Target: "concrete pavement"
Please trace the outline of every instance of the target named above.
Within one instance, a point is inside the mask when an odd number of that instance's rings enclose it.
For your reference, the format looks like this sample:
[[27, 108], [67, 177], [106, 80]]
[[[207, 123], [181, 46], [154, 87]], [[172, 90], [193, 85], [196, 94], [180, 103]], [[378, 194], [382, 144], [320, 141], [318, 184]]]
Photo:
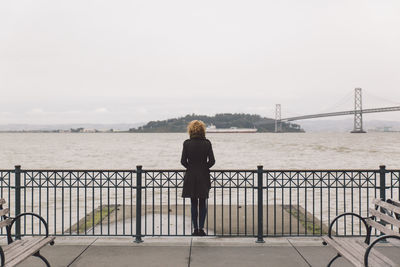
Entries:
[[[184, 237], [180, 238], [173, 237], [155, 238], [148, 237], [144, 238], [144, 243], [138, 244], [134, 243], [133, 238], [57, 237], [55, 246], [48, 246], [40, 251], [48, 259], [52, 266], [77, 266], [116, 267], [122, 266], [169, 267], [218, 267], [227, 266], [231, 267], [256, 266], [299, 266], [325, 266], [335, 254], [334, 250], [328, 246], [322, 246], [320, 238], [266, 238], [263, 244], [255, 244], [255, 238]], [[382, 244], [378, 249], [400, 263], [400, 246]], [[44, 266], [43, 262], [32, 256], [19, 266], [29, 267]], [[333, 266], [351, 266], [346, 260], [341, 258], [335, 262]]]

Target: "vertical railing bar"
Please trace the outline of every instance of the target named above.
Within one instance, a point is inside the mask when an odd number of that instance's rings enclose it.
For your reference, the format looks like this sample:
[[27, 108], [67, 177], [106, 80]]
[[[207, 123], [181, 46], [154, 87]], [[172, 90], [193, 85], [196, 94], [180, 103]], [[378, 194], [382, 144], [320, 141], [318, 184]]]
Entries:
[[233, 173], [229, 172], [229, 187], [228, 192], [229, 190], [229, 210], [228, 208], [229, 214], [229, 234], [231, 237], [232, 233], [232, 174]]
[[145, 184], [144, 190], [145, 194], [145, 199], [144, 197], [145, 204], [144, 206], [145, 210], [144, 214], [145, 214], [144, 218], [145, 222], [145, 230], [144, 235], [146, 236], [148, 234], [147, 229], [148, 220], [147, 213], [147, 186], [148, 172], [145, 172], [144, 174], [145, 180], [144, 178]]
[[300, 233], [300, 201], [300, 172], [296, 172], [297, 184], [297, 234], [299, 237]]
[[256, 243], [263, 243], [265, 242], [263, 238], [263, 192], [263, 166], [259, 165], [258, 167], [257, 165], [257, 172], [258, 182], [257, 186], [258, 196], [257, 206], [258, 212], [258, 230], [257, 239]]
[[[34, 184], [34, 180], [33, 173], [31, 173], [32, 185], [31, 183], [32, 189], [32, 196], [31, 211], [32, 213], [36, 212], [34, 210], [34, 197], [33, 193], [35, 188]], [[31, 216], [31, 226], [33, 226], [33, 220], [34, 220], [33, 216]], [[31, 227], [31, 233], [32, 235], [34, 234], [33, 230], [34, 232], [34, 227]], [[28, 172], [25, 171], [25, 176]]]
[[110, 180], [111, 180], [110, 176], [110, 172], [107, 172], [107, 233], [108, 237], [110, 234]]
[[323, 175], [321, 171], [319, 177], [320, 183], [320, 219], [320, 225], [319, 227], [320, 231], [319, 236], [322, 236], [323, 234]]
[[54, 235], [58, 234], [57, 233], [57, 176], [56, 172], [53, 172], [54, 182], [54, 214]]
[[225, 173], [223, 172], [221, 172], [222, 176], [222, 180], [221, 197], [222, 202], [221, 211], [221, 235], [224, 236], [224, 219], [223, 221], [224, 213], [224, 181]]
[[289, 235], [292, 236], [292, 178], [293, 180], [292, 172], [289, 172], [289, 182], [288, 180], [289, 188], [289, 209], [290, 213], [289, 218]]
[[[380, 171], [380, 191], [379, 196], [381, 200], [386, 201], [386, 167], [385, 165], [381, 165], [380, 167], [379, 165]], [[381, 219], [380, 222], [381, 224], [386, 225], [387, 223]], [[384, 209], [381, 206], [380, 211], [380, 212], [385, 213], [386, 213]], [[383, 234], [385, 233], [380, 233]]]
[[[21, 179], [21, 167], [20, 165], [16, 165], [15, 168], [15, 216], [19, 215], [21, 212], [21, 195], [20, 189], [21, 191], [21, 183], [20, 185]], [[17, 219], [15, 223], [15, 238], [17, 239], [21, 239], [21, 226], [20, 219]]]
[[307, 200], [307, 188], [308, 190], [307, 183], [308, 179], [307, 174], [309, 173], [305, 172], [304, 173], [304, 178], [303, 176], [305, 187], [305, 193], [304, 197], [305, 205], [305, 236], [307, 236], [308, 226], [308, 221], [307, 217], [308, 213], [307, 208], [308, 207], [307, 204], [308, 203]]
[[155, 175], [153, 171], [152, 182], [152, 236], [154, 236], [155, 232], [155, 211], [154, 213], [155, 205], [155, 179], [154, 175]]
[[[115, 235], [118, 235], [118, 225], [117, 221], [118, 209], [118, 172], [116, 172], [114, 173], [115, 177], [115, 183], [114, 187], [115, 191], [115, 195], [114, 199], [115, 199], [114, 203], [115, 207], [114, 206], [115, 222]], [[124, 225], [124, 220], [123, 223]], [[124, 185], [123, 186], [124, 188]]]
[[[351, 174], [351, 212], [354, 213], [354, 175], [352, 171]], [[354, 236], [354, 216], [351, 216], [351, 235]]]
[[94, 172], [91, 173], [92, 191], [92, 234], [94, 237], [95, 233], [95, 218], [94, 213], [95, 215], [95, 184], [96, 180]]
[[[77, 216], [76, 220], [77, 226], [77, 234], [79, 237], [80, 233], [80, 227], [79, 223], [80, 219], [79, 205], [80, 195], [80, 186], [81, 176], [80, 178], [81, 173], [80, 172], [76, 172], [76, 180], [75, 182], [77, 186], [76, 185], [77, 194], [76, 192], [77, 196], [76, 206], [77, 210], [76, 212]], [[72, 190], [73, 186], [72, 188], [71, 186], [71, 192]]]
[[87, 171], [84, 171], [84, 197], [85, 201], [84, 206], [84, 224], [85, 222], [84, 230], [84, 234], [86, 237], [87, 233], [87, 201]]
[[168, 198], [167, 203], [168, 203], [167, 214], [167, 233], [169, 237], [170, 235], [170, 189], [171, 183], [170, 184], [171, 177], [170, 179], [171, 175], [168, 171], [167, 186], [168, 184], [167, 191]]
[[122, 176], [123, 178], [122, 182], [123, 188], [122, 186], [123, 194], [123, 202], [122, 204], [123, 208], [122, 213], [123, 211], [123, 226], [122, 235], [125, 236], [126, 232], [126, 217], [125, 219], [126, 214], [125, 207], [126, 209], [125, 200], [125, 196], [126, 198], [125, 191], [127, 180], [127, 176], [125, 175], [129, 175], [125, 172], [122, 172]]
[[72, 235], [72, 187], [73, 189], [72, 184], [72, 173], [70, 172], [68, 172], [69, 176], [69, 181], [70, 179], [69, 186], [69, 212], [70, 210], [69, 215], [69, 225], [70, 235]]
[[[61, 209], [61, 214], [62, 218], [61, 225], [62, 223], [61, 228], [62, 228], [61, 231], [63, 232], [61, 232], [64, 236], [65, 230], [65, 219], [64, 208], [65, 188], [65, 181], [64, 172], [61, 172], [61, 182], [62, 186], [61, 190], [62, 194]], [[33, 202], [33, 187], [32, 189], [32, 204]]]
[[134, 236], [133, 235], [133, 173], [135, 172], [131, 171], [129, 172], [130, 182], [130, 214], [130, 235]]
[[[335, 172], [336, 176], [336, 181], [335, 179], [336, 185], [336, 189], [335, 187], [336, 192], [335, 196], [336, 200], [335, 204], [336, 206], [335, 216], [338, 216], [338, 180], [339, 180], [338, 176], [338, 172]], [[336, 223], [336, 233], [338, 233], [338, 223]]]
[[[25, 214], [26, 210], [26, 174], [24, 171], [23, 176], [23, 182], [24, 198], [23, 211]], [[27, 219], [28, 218], [24, 217], [24, 235], [28, 234], [27, 233]]]
[[266, 180], [265, 187], [266, 197], [265, 201], [266, 203], [265, 207], [266, 219], [266, 236], [269, 236], [270, 232], [269, 234], [269, 177], [270, 177], [272, 172], [266, 171], [265, 174], [265, 182]]
[[244, 182], [244, 209], [245, 217], [244, 215], [245, 220], [244, 225], [244, 235], [247, 236], [247, 192], [248, 188], [247, 184], [249, 177], [248, 179], [247, 173], [245, 177], [246, 180]]
[[282, 197], [281, 204], [281, 235], [284, 236], [284, 202], [284, 187], [285, 189], [284, 182], [284, 175], [282, 172], [281, 177], [281, 199]]
[[276, 236], [276, 223], [277, 225], [276, 216], [277, 218], [276, 213], [276, 208], [277, 210], [276, 203], [276, 193], [277, 187], [276, 183], [277, 175], [279, 175], [279, 174], [275, 172], [274, 174], [273, 181], [273, 193], [274, 197], [273, 201], [274, 205], [273, 207], [274, 217], [274, 226], [273, 224], [274, 230], [274, 236]]
[[178, 235], [178, 204], [178, 172], [176, 172], [175, 175], [175, 235]]
[[[255, 173], [257, 172], [253, 172], [252, 175], [252, 229], [253, 229], [252, 233], [254, 237], [256, 235], [255, 224], [255, 189], [256, 191], [255, 182]], [[267, 226], [268, 228], [268, 223]]]
[[315, 212], [315, 173], [313, 170], [312, 175], [312, 193], [313, 197], [312, 206], [313, 213], [312, 220], [312, 225], [313, 223], [312, 228], [313, 229], [312, 232], [313, 236], [315, 236], [315, 214], [314, 216]]
[[103, 235], [103, 172], [99, 172], [100, 180], [100, 235]]
[[[362, 177], [361, 172], [358, 177], [358, 190], [359, 192], [358, 207], [359, 212], [363, 217], [362, 213], [362, 209], [361, 205], [362, 199]], [[359, 220], [359, 233], [360, 237], [362, 235], [361, 220]], [[369, 177], [369, 173], [368, 172], [366, 173], [367, 177]]]
[[142, 183], [142, 166], [138, 165], [136, 168], [136, 217], [136, 233], [135, 242], [138, 243], [144, 242], [143, 241], [141, 237], [142, 236], [141, 231], [141, 211], [142, 205], [141, 201], [142, 201], [141, 197]]
[[216, 193], [217, 189], [216, 184], [217, 183], [216, 180], [216, 174], [217, 173], [213, 172], [213, 181], [214, 179], [213, 188], [213, 194], [214, 208], [213, 213], [214, 211], [214, 216], [213, 220], [214, 226], [213, 226], [214, 231], [214, 235], [217, 235], [216, 220], [217, 215], [216, 211], [217, 207], [216, 202]]
[[[39, 172], [39, 216], [42, 216], [42, 198], [41, 200], [42, 192], [42, 172]], [[39, 219], [39, 235], [41, 235], [41, 222]]]
[[[346, 209], [346, 188], [347, 190], [346, 185], [346, 174], [347, 173], [343, 172], [343, 203], [344, 211], [342, 212], [346, 213], [347, 212]], [[344, 216], [343, 220], [344, 224], [344, 235], [347, 236], [347, 225], [346, 221], [347, 217], [346, 219], [347, 216]]]
[[46, 172], [46, 195], [47, 199], [46, 204], [46, 220], [49, 224], [49, 182], [50, 178], [49, 176], [49, 172]]
[[[206, 202], [206, 207], [207, 211], [206, 216], [206, 234], [209, 235], [209, 202], [207, 197]], [[210, 180], [211, 178], [211, 172], [210, 174]], [[211, 181], [210, 182], [211, 184]]]
[[162, 180], [164, 172], [161, 172], [160, 175], [160, 191], [159, 189], [160, 193], [160, 205], [159, 203], [160, 207], [160, 235], [162, 235], [162, 198], [163, 184], [163, 180]]
[[237, 221], [236, 223], [237, 231], [237, 235], [238, 237], [240, 233], [239, 229], [240, 227], [239, 216], [239, 202], [240, 198], [239, 193], [240, 187], [240, 183], [239, 178], [240, 180], [239, 173], [238, 171], [236, 174], [237, 179], [236, 188], [236, 206], [237, 213], [236, 216]]
[[329, 225], [331, 221], [330, 217], [331, 219], [331, 210], [330, 208], [331, 204], [330, 199], [331, 201], [331, 183], [330, 178], [331, 174], [330, 172], [326, 173], [328, 174], [328, 184], [327, 188], [328, 192], [328, 225]]

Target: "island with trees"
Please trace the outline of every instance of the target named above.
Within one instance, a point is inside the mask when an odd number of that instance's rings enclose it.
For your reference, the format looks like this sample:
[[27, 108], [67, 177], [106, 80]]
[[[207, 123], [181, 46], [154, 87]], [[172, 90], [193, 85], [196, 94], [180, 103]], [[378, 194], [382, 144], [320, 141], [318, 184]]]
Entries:
[[[131, 128], [129, 132], [148, 133], [185, 132], [188, 123], [193, 120], [201, 120], [208, 126], [214, 125], [217, 128], [229, 128], [233, 127], [242, 128], [256, 128], [258, 132], [275, 132], [275, 120], [270, 118], [262, 117], [260, 115], [239, 113], [221, 113], [214, 116], [200, 115], [193, 114], [182, 117], [169, 119], [165, 120], [151, 121], [144, 125], [136, 128]], [[297, 124], [286, 122], [282, 122], [282, 132], [304, 132], [304, 130]]]

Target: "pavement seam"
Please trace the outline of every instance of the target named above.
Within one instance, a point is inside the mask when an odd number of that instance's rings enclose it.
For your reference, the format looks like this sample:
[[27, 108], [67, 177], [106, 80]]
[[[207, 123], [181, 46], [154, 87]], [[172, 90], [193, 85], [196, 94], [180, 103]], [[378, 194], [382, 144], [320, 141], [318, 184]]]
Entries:
[[303, 259], [308, 265], [308, 266], [312, 267], [312, 266], [300, 252], [292, 243], [288, 238], [287, 240], [290, 244], [297, 252]]
[[85, 251], [86, 253], [86, 250], [96, 242], [98, 238], [96, 238], [93, 242], [88, 245], [79, 255], [72, 260], [72, 262], [71, 262], [66, 266], [68, 267], [72, 265]]
[[190, 246], [189, 255], [188, 263], [188, 267], [190, 267], [191, 259], [192, 244], [193, 238], [191, 238]]

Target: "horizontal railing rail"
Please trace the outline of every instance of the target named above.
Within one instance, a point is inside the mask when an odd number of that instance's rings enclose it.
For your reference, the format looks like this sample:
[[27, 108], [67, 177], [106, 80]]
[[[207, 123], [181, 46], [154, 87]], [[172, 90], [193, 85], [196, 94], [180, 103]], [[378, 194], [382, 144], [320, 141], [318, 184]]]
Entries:
[[[59, 236], [133, 236], [136, 242], [141, 242], [144, 236], [190, 236], [192, 231], [190, 212], [190, 199], [181, 198], [185, 171], [181, 169], [144, 169], [140, 166], [134, 169], [116, 170], [63, 170], [25, 169], [17, 165], [14, 169], [0, 170], [0, 195], [7, 200], [11, 216], [24, 212], [35, 212], [48, 221], [50, 233]], [[379, 169], [327, 170], [282, 170], [264, 169], [260, 166], [256, 169], [220, 170], [210, 170], [211, 187], [207, 204], [207, 214], [205, 228], [208, 235], [217, 236], [243, 236], [256, 237], [258, 242], [262, 242], [265, 236], [320, 236], [326, 233], [330, 221], [342, 212], [353, 212], [365, 217], [371, 216], [368, 210], [375, 198], [400, 200], [400, 170], [388, 170], [382, 165]], [[335, 226], [335, 233], [346, 236], [361, 236], [365, 234], [360, 222], [353, 218], [345, 218]], [[25, 218], [17, 222], [13, 231], [14, 235], [44, 235], [43, 229], [36, 230], [33, 225], [41, 222], [31, 218]]]

